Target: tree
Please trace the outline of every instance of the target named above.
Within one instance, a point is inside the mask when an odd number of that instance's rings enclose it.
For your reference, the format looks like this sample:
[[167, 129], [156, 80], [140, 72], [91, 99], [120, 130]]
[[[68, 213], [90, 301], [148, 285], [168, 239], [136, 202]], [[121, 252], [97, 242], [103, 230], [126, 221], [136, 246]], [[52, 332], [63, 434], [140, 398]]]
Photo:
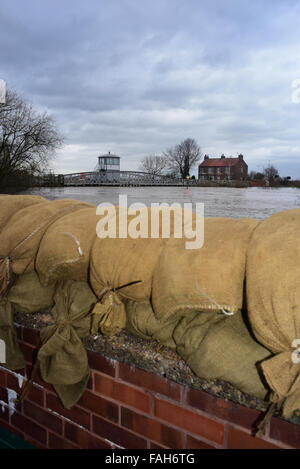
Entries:
[[168, 162], [168, 167], [171, 171], [175, 171], [180, 174], [183, 179], [190, 175], [190, 171], [195, 164], [201, 159], [202, 155], [201, 149], [197, 143], [194, 139], [188, 138], [175, 146], [166, 150], [164, 154]]
[[140, 167], [141, 170], [150, 174], [153, 176], [156, 176], [161, 175], [167, 164], [167, 161], [165, 157], [161, 156], [150, 155], [145, 157], [141, 160]]
[[279, 178], [279, 173], [277, 169], [277, 168], [270, 164], [264, 169], [264, 174], [266, 179], [271, 182]]
[[265, 177], [264, 173], [259, 172], [251, 171], [249, 175], [249, 179], [251, 180], [255, 179], [253, 180], [261, 180], [265, 178]]
[[13, 173], [25, 171], [33, 174], [41, 171], [47, 164], [53, 155], [55, 150], [61, 146], [63, 139], [60, 133], [57, 129], [53, 117], [46, 113], [38, 114], [30, 104], [29, 104], [15, 92], [7, 90], [5, 103], [0, 104], [0, 183], [5, 184], [5, 182]]

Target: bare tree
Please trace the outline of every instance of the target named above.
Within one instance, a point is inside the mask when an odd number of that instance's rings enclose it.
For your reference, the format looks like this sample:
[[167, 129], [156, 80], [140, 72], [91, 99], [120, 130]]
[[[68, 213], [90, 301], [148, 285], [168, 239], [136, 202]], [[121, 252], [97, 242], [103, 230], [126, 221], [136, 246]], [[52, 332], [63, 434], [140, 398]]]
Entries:
[[167, 149], [164, 155], [167, 159], [168, 163], [168, 168], [172, 171], [176, 171], [183, 179], [190, 175], [190, 171], [195, 164], [202, 158], [202, 153], [200, 147], [194, 139], [188, 138], [179, 144], [171, 148]]
[[6, 178], [16, 171], [27, 171], [35, 174], [45, 167], [53, 155], [55, 150], [61, 146], [63, 139], [55, 124], [54, 118], [46, 113], [39, 114], [34, 110], [32, 106], [25, 101], [15, 92], [7, 91], [5, 103], [0, 104], [0, 184], [4, 182]]
[[157, 176], [162, 174], [167, 165], [167, 161], [165, 157], [163, 156], [159, 156], [151, 155], [145, 157], [141, 160], [140, 167], [141, 170], [150, 174], [153, 176]]
[[276, 167], [270, 164], [265, 168], [264, 169], [264, 174], [267, 179], [271, 182], [279, 178], [279, 173]]

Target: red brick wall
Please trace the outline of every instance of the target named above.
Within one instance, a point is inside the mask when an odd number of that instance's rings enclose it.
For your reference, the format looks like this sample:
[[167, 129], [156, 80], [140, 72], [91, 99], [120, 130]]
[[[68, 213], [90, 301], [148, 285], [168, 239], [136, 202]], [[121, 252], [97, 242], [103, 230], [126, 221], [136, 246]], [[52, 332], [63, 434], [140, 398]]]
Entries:
[[[260, 414], [256, 411], [212, 396], [204, 392], [179, 385], [169, 380], [128, 365], [110, 360], [95, 352], [88, 352], [92, 372], [88, 388], [79, 403], [70, 410], [64, 409], [52, 388], [37, 378], [28, 396], [10, 417], [8, 406], [0, 404], [0, 426], [4, 427], [40, 448], [87, 448], [108, 449], [122, 447], [130, 449], [136, 448], [157, 449], [163, 448], [178, 449], [242, 448], [300, 448], [300, 427], [273, 417], [265, 438], [253, 438], [250, 430]], [[18, 326], [19, 341], [28, 363], [27, 372], [29, 372], [38, 335], [36, 331]], [[19, 383], [16, 374], [0, 368], [0, 400], [7, 404], [7, 388], [20, 392]]]

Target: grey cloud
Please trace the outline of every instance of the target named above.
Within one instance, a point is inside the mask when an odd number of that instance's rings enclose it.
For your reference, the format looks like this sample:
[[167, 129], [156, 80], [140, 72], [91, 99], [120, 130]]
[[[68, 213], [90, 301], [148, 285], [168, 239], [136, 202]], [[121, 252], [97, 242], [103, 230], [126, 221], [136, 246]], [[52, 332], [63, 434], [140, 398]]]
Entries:
[[91, 0], [87, 2], [70, 0], [41, 2], [37, 0], [2, 1], [0, 24], [0, 39], [1, 49], [0, 76], [41, 109], [47, 109], [55, 116], [66, 137], [66, 146], [54, 163], [54, 169], [71, 171], [93, 169], [97, 154], [109, 150], [119, 152], [130, 169], [137, 168], [141, 157], [149, 153], [159, 153], [187, 136], [195, 137], [206, 151], [214, 154], [243, 151], [253, 168], [272, 157], [281, 167], [299, 177], [300, 136], [298, 130], [300, 106], [291, 102], [291, 82], [300, 76], [300, 32], [298, 25], [300, 6], [298, 1], [290, 0], [228, 0], [224, 2], [217, 0], [158, 0], [151, 2], [147, 0]]

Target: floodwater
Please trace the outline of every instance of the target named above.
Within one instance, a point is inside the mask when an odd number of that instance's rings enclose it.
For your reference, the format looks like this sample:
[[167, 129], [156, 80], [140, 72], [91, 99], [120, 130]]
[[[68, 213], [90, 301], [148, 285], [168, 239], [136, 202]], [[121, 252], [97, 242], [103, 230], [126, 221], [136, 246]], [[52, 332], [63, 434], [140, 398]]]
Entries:
[[206, 217], [222, 217], [241, 218], [246, 217], [264, 219], [277, 212], [294, 208], [300, 208], [300, 188], [261, 188], [257, 187], [249, 188], [199, 187], [103, 187], [74, 187], [52, 188], [35, 188], [23, 193], [40, 195], [51, 200], [63, 198], [70, 198], [89, 202], [97, 205], [104, 202], [109, 202], [119, 206], [119, 195], [127, 195], [128, 201], [128, 206], [134, 203], [143, 203], [147, 205], [165, 202], [170, 204], [175, 202], [180, 204], [193, 203], [193, 211], [197, 210], [196, 203], [204, 203], [204, 212]]

